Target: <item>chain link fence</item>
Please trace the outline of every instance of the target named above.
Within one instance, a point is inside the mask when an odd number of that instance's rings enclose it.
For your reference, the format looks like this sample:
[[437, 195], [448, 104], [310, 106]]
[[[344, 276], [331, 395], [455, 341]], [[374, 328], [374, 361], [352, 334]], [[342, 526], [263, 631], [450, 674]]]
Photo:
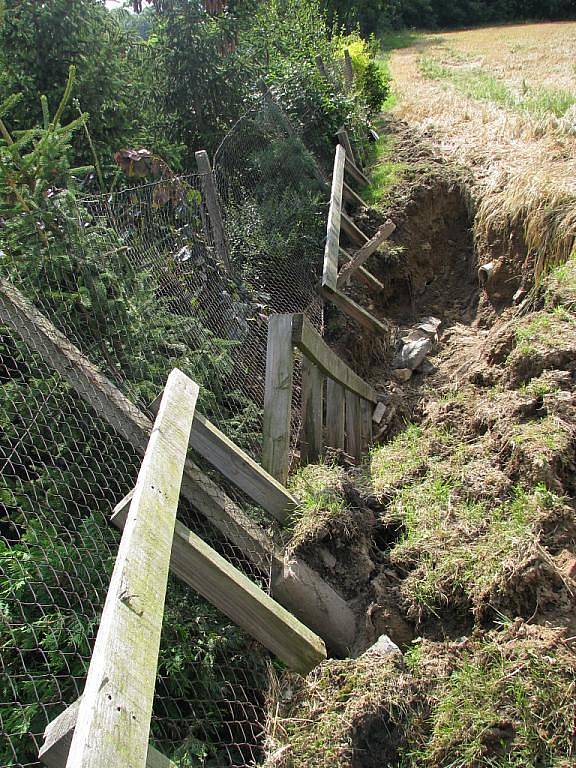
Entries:
[[[260, 452], [267, 318], [272, 312], [304, 311], [319, 329], [323, 314], [315, 287], [321, 265], [327, 199], [314, 174], [312, 159], [295, 136], [288, 135], [265, 106], [244, 116], [221, 145], [214, 166], [234, 275], [221, 270], [198, 175], [166, 178], [103, 196], [83, 196], [57, 191], [42, 209], [3, 222], [0, 272], [30, 299], [130, 400], [144, 410], [160, 392], [171, 369], [177, 366], [201, 385], [198, 409], [256, 458]], [[40, 355], [9, 325], [0, 328], [0, 768], [35, 765], [45, 726], [81, 695], [120, 536], [108, 523], [112, 508], [135, 484], [141, 457], [55, 370], [47, 354]], [[260, 757], [270, 662], [266, 651], [191, 590], [171, 578], [167, 599], [151, 737], [152, 743], [183, 768], [257, 765]], [[269, 577], [266, 567], [254, 568], [248, 540], [245, 547], [232, 544], [190, 505], [182, 502], [178, 518], [266, 589]], [[267, 526], [260, 513], [208, 467], [204, 468], [252, 518]]]

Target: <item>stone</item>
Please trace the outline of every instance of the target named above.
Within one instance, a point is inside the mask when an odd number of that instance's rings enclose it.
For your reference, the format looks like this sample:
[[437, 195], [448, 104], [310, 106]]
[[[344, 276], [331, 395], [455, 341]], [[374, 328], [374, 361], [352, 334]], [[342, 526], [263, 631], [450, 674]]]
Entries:
[[383, 402], [379, 402], [376, 406], [374, 410], [372, 419], [375, 424], [380, 424], [383, 418], [386, 411], [386, 406]]
[[425, 358], [417, 370], [417, 372], [426, 375], [431, 375], [437, 372], [438, 368], [429, 360]]
[[384, 634], [379, 637], [377, 641], [365, 651], [362, 655], [376, 655], [383, 656], [401, 654], [400, 648], [392, 641], [388, 635]]
[[412, 374], [412, 370], [408, 368], [398, 368], [392, 371], [392, 375], [396, 378], [396, 380], [402, 383], [407, 381], [411, 378]]
[[412, 370], [417, 369], [426, 356], [431, 350], [433, 345], [431, 340], [428, 338], [422, 338], [404, 345], [401, 354], [401, 359], [403, 368], [408, 368]]
[[422, 330], [418, 329], [412, 329], [408, 335], [401, 337], [403, 344], [408, 344], [419, 340], [425, 338], [431, 338], [428, 334]]

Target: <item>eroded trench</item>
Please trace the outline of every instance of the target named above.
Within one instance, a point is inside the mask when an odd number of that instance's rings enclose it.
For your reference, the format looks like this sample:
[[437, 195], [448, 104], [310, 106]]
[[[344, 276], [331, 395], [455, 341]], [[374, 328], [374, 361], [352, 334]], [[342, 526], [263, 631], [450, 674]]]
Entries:
[[[526, 298], [527, 259], [518, 257], [525, 249], [521, 233], [491, 233], [480, 242], [474, 238], [474, 212], [470, 193], [461, 177], [442, 170], [412, 184], [406, 196], [385, 213], [398, 225], [388, 249], [372, 258], [370, 269], [386, 286], [378, 296], [368, 294], [358, 283], [348, 293], [390, 326], [389, 339], [377, 341], [350, 322], [328, 318], [329, 335], [341, 355], [379, 391], [388, 411], [377, 441], [384, 444], [403, 432], [408, 424], [438, 423], [459, 428], [462, 440], [472, 442], [492, 429], [503, 429], [505, 416], [482, 406], [488, 390], [512, 384], [500, 367], [513, 345], [514, 332], [510, 321]], [[440, 615], [414, 616], [400, 593], [403, 580], [410, 574], [392, 563], [390, 554], [406, 533], [402, 521], [389, 516], [388, 505], [398, 489], [391, 487], [375, 495], [349, 466], [341, 489], [351, 511], [349, 518], [315, 528], [314, 535], [298, 541], [298, 554], [307, 561], [352, 604], [358, 617], [356, 656], [385, 634], [404, 651], [418, 635], [435, 640], [457, 639], [472, 632], [479, 615], [467, 604], [446, 605]], [[494, 440], [494, 455], [479, 460], [479, 477], [464, 478], [473, 496], [485, 501], [501, 501], [517, 479], [531, 476], [531, 458], [519, 459], [504, 437]], [[408, 382], [395, 382], [394, 361], [402, 335], [422, 319], [431, 316], [441, 321], [438, 341], [432, 355], [431, 374], [415, 373]], [[568, 600], [563, 586], [553, 572], [542, 576], [543, 588], [516, 584], [517, 595], [508, 602], [511, 613], [528, 618], [540, 609], [546, 615], [543, 594], [548, 594], [551, 612]], [[512, 421], [543, 419], [548, 412], [541, 396], [521, 398], [515, 390], [508, 401]], [[559, 469], [557, 492], [571, 494], [575, 452], [573, 440]], [[574, 539], [574, 524], [564, 520], [548, 543], [555, 553]], [[385, 219], [369, 210], [357, 221], [366, 232], [374, 231]], [[565, 359], [560, 373], [571, 388], [576, 364]], [[499, 607], [485, 611], [482, 620], [488, 627], [497, 620]], [[403, 476], [402, 484], [417, 480], [424, 467], [415, 467], [411, 476]], [[479, 275], [479, 268], [488, 262], [488, 280]], [[451, 399], [463, 384], [462, 395]], [[505, 598], [500, 608], [506, 610]]]

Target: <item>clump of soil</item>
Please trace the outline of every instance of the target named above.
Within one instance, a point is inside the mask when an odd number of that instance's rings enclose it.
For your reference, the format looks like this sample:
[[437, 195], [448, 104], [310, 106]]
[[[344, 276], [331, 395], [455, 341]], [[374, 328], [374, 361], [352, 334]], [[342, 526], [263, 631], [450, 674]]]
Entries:
[[502, 631], [452, 642], [420, 641], [405, 655], [368, 652], [356, 659], [327, 662], [304, 679], [285, 676], [275, 698], [275, 717], [269, 722], [266, 768], [332, 768], [378, 768], [403, 765], [542, 765], [569, 766], [573, 747], [573, 686], [576, 658], [564, 631], [531, 626], [519, 620]]

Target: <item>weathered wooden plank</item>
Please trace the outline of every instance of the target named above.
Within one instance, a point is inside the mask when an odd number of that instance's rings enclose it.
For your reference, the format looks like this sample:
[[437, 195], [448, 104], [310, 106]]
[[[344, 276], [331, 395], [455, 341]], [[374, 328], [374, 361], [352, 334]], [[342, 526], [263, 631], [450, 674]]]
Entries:
[[207, 207], [214, 239], [214, 244], [218, 258], [228, 275], [233, 275], [232, 266], [230, 260], [228, 243], [224, 226], [218, 194], [209, 157], [205, 150], [200, 150], [195, 153], [196, 161]]
[[350, 175], [358, 184], [366, 186], [370, 184], [370, 181], [360, 169], [348, 158], [346, 158], [346, 165], [345, 169]]
[[372, 402], [377, 403], [377, 392], [371, 387], [347, 365], [341, 359], [326, 343], [302, 313], [293, 314], [292, 329], [292, 343], [329, 378], [335, 380], [347, 389]]
[[[36, 351], [49, 367], [57, 371], [89, 406], [141, 455], [145, 453], [152, 430], [152, 421], [99, 372], [79, 350], [7, 280], [0, 278], [0, 322], [14, 328], [32, 350]], [[263, 530], [236, 504], [191, 460], [186, 460], [181, 492], [207, 520], [243, 551], [256, 566], [268, 571], [275, 548], [273, 539]]]
[[345, 395], [346, 409], [346, 453], [357, 461], [362, 458], [361, 433], [360, 400], [358, 395], [347, 390]]
[[301, 397], [302, 407], [302, 431], [300, 445], [300, 457], [302, 465], [317, 461], [322, 454], [323, 432], [323, 386], [324, 378], [318, 367], [305, 356], [302, 365], [302, 393]]
[[327, 379], [326, 407], [326, 444], [328, 448], [343, 450], [345, 446], [345, 390], [343, 386], [332, 379]]
[[[363, 267], [359, 267], [357, 272], [353, 273], [353, 276], [365, 283], [368, 288], [374, 291], [379, 292], [384, 289], [384, 284], [380, 281], [371, 273]], [[340, 254], [345, 258], [346, 262], [350, 262], [352, 260], [352, 256], [347, 251], [341, 247], [340, 250]], [[338, 280], [339, 280], [343, 270], [341, 269], [339, 273]]]
[[344, 149], [346, 154], [346, 158], [356, 165], [354, 154], [348, 133], [345, 128], [342, 127], [337, 131], [336, 135], [338, 139], [339, 143]]
[[[271, 561], [271, 582], [272, 594], [276, 600], [320, 636], [335, 653], [346, 656], [352, 646], [355, 634], [356, 622], [354, 614], [342, 597], [315, 572], [299, 559], [282, 555], [277, 551]], [[133, 490], [114, 508], [112, 520], [118, 526], [125, 518], [133, 495]], [[181, 538], [175, 537], [173, 547], [182, 547], [181, 540], [185, 535]], [[187, 573], [174, 574], [186, 581]], [[344, 444], [344, 424], [342, 424], [342, 448]]]
[[365, 454], [369, 449], [372, 443], [372, 416], [374, 409], [373, 403], [361, 398], [360, 407], [360, 443], [362, 454]]
[[[44, 735], [44, 741], [39, 753], [39, 759], [49, 768], [65, 768], [76, 723], [81, 699], [77, 700], [65, 710], [47, 726]], [[149, 745], [146, 760], [146, 768], [176, 768], [176, 764], [157, 751], [153, 746]]]
[[[190, 436], [190, 447], [208, 461], [225, 477], [246, 493], [250, 498], [275, 517], [282, 524], [296, 505], [296, 501], [284, 487], [206, 418], [196, 411]], [[161, 395], [149, 405], [151, 411], [156, 414]]]
[[[171, 572], [195, 590], [295, 671], [305, 675], [326, 657], [325, 645], [321, 639], [235, 567], [221, 556], [204, 541], [180, 522], [176, 521], [170, 564]], [[112, 515], [112, 523], [122, 529], [128, 508], [124, 505]]]
[[294, 360], [292, 340], [292, 315], [287, 314], [270, 315], [268, 331], [263, 422], [263, 436], [262, 465], [271, 475], [285, 485], [288, 477], [290, 458], [290, 429], [293, 383]]
[[352, 242], [360, 246], [365, 245], [369, 240], [368, 236], [360, 230], [351, 218], [346, 214], [342, 212], [341, 219], [341, 228], [342, 230]]
[[180, 371], [174, 370], [170, 374], [139, 474], [120, 544], [98, 631], [67, 762], [67, 768], [108, 768], [115, 765], [146, 766], [151, 716], [170, 559], [183, 470], [199, 387]]
[[344, 180], [343, 189], [343, 193], [344, 197], [350, 204], [355, 205], [362, 208], [367, 208], [368, 204], [359, 196], [355, 190], [353, 190]]
[[339, 288], [348, 283], [350, 278], [356, 270], [360, 269], [366, 261], [377, 249], [383, 242], [389, 238], [396, 228], [396, 225], [392, 221], [388, 221], [379, 228], [378, 232], [355, 253], [349, 263], [344, 265], [338, 276], [337, 283], [337, 287]]
[[337, 289], [331, 289], [327, 286], [322, 286], [321, 291], [324, 297], [336, 305], [346, 314], [372, 332], [385, 335], [389, 330], [378, 320], [365, 309]]
[[327, 234], [325, 249], [322, 283], [331, 287], [335, 287], [338, 273], [338, 255], [339, 251], [342, 205], [345, 153], [340, 145], [336, 147], [330, 205], [328, 217]]

